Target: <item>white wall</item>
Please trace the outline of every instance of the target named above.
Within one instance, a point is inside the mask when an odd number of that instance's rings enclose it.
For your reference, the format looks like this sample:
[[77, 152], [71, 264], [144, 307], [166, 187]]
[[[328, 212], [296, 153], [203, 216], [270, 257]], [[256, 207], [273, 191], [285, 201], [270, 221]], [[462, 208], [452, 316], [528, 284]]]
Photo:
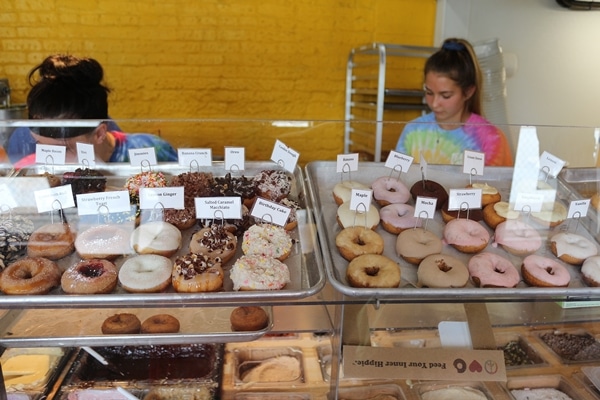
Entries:
[[438, 0], [438, 17], [436, 33], [436, 45], [448, 37], [463, 37], [473, 42], [497, 38], [502, 48], [509, 71], [515, 67], [514, 73], [506, 79], [508, 120], [511, 125], [510, 143], [515, 144], [519, 125], [537, 125], [541, 151], [545, 150], [567, 161], [570, 166], [587, 166], [595, 164], [593, 127], [600, 126], [600, 11], [573, 11], [560, 7], [555, 0]]

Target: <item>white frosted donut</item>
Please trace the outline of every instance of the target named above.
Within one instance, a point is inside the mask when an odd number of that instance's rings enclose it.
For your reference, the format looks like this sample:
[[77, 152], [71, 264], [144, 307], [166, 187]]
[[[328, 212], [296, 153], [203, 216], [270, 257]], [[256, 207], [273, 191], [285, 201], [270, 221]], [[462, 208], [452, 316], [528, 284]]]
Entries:
[[422, 220], [419, 218], [414, 216], [415, 209], [413, 206], [406, 204], [390, 204], [381, 208], [379, 212], [382, 226], [386, 231], [394, 234], [398, 234], [406, 229], [418, 227], [422, 226]]
[[532, 286], [545, 287], [567, 287], [570, 281], [570, 275], [567, 269], [557, 261], [538, 255], [533, 254], [526, 257], [523, 261], [521, 268], [523, 279], [526, 283]]
[[239, 258], [232, 267], [230, 273], [230, 278], [233, 283], [233, 289], [237, 291], [240, 290], [244, 291], [255, 290], [278, 290], [283, 288], [286, 284], [290, 282], [290, 274], [287, 265], [274, 258], [256, 254], [252, 255], [246, 255]]
[[292, 239], [283, 227], [270, 224], [258, 224], [250, 227], [243, 235], [242, 250], [244, 254], [249, 255], [257, 254], [275, 258], [281, 261], [285, 260], [291, 253], [292, 243]]
[[182, 236], [180, 230], [170, 223], [161, 221], [154, 221], [140, 224], [131, 235], [130, 242], [131, 247], [139, 254], [155, 254], [170, 257], [181, 247]]
[[134, 293], [147, 293], [160, 292], [167, 288], [171, 282], [171, 276], [173, 264], [169, 258], [154, 254], [142, 254], [127, 259], [122, 265], [118, 274], [118, 278], [121, 285], [126, 291]]
[[469, 253], [475, 253], [484, 249], [487, 245], [490, 239], [490, 234], [481, 224], [475, 221], [467, 219], [455, 219], [450, 221], [445, 225], [443, 233], [444, 241], [462, 252]]
[[553, 254], [563, 261], [573, 265], [581, 265], [587, 258], [598, 255], [598, 250], [595, 244], [590, 240], [578, 234], [565, 232], [560, 232], [560, 233], [553, 235], [550, 240], [551, 244], [551, 250]]
[[469, 273], [465, 264], [456, 258], [445, 254], [434, 254], [426, 257], [419, 265], [417, 271], [418, 281], [418, 285], [433, 288], [463, 287], [467, 284], [469, 277]]
[[380, 221], [380, 217], [379, 212], [376, 207], [370, 206], [368, 211], [366, 212], [359, 210], [355, 211], [350, 209], [350, 201], [339, 205], [337, 212], [337, 219], [338, 223], [342, 229], [354, 226], [362, 226], [371, 229], [375, 229]]
[[130, 240], [130, 233], [116, 225], [104, 224], [91, 227], [85, 230], [78, 235], [75, 241], [75, 248], [79, 254], [83, 259], [90, 259], [95, 258], [112, 260], [122, 255], [131, 253]]
[[544, 205], [541, 211], [537, 212], [532, 212], [531, 215], [533, 219], [542, 224], [547, 226], [554, 227], [562, 223], [567, 217], [568, 210], [561, 202], [555, 202], [548, 205]]
[[371, 187], [373, 191], [373, 197], [379, 205], [384, 206], [391, 204], [405, 204], [411, 197], [410, 191], [406, 185], [398, 179], [393, 178], [388, 176], [389, 177], [381, 177], [377, 179], [372, 183]]
[[480, 287], [504, 287], [509, 288], [514, 287], [520, 282], [520, 276], [516, 268], [511, 261], [499, 255], [488, 252], [485, 252], [475, 255], [468, 261], [468, 268], [471, 278], [476, 285]]
[[407, 229], [400, 233], [396, 241], [396, 252], [407, 262], [418, 265], [424, 258], [432, 254], [436, 254], [441, 252], [443, 247], [442, 240], [433, 233], [422, 228], [416, 228], [414, 229]]
[[352, 189], [363, 190], [369, 190], [368, 186], [356, 181], [349, 180], [338, 183], [334, 187], [333, 192], [333, 196], [336, 204], [340, 205], [343, 203], [348, 202], [351, 198], [351, 193]]
[[593, 256], [586, 259], [583, 263], [581, 269], [581, 273], [584, 281], [587, 285], [591, 286], [596, 287], [600, 286], [600, 256]]

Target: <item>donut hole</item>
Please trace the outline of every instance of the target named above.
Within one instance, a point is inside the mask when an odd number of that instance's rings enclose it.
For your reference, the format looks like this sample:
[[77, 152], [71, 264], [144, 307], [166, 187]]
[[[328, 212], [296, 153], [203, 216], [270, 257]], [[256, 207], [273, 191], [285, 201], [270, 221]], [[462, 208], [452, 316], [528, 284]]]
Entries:
[[364, 272], [369, 276], [377, 276], [379, 273], [380, 272], [380, 268], [376, 266], [368, 266], [370, 267], [365, 267]]
[[554, 275], [554, 270], [553, 268], [549, 266], [550, 267], [546, 267], [545, 270], [549, 275]]
[[32, 279], [34, 275], [33, 275], [32, 271], [27, 268], [22, 268], [20, 269], [16, 269], [14, 273], [15, 273], [15, 277], [18, 279], [24, 279], [22, 280]]
[[445, 273], [446, 273], [452, 270], [452, 267], [449, 265], [442, 259], [437, 261], [437, 265], [440, 270], [441, 271]]
[[83, 276], [87, 278], [95, 278], [99, 277], [103, 274], [104, 270], [103, 265], [100, 263], [89, 263], [78, 268], [78, 272]]

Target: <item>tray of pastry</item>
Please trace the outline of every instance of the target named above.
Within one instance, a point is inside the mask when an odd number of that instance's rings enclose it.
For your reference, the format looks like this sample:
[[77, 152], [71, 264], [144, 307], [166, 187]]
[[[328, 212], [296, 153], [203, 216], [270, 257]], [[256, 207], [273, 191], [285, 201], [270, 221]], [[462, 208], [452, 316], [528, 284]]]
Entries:
[[[61, 221], [67, 221], [76, 249], [65, 255], [52, 255], [62, 274], [70, 267], [84, 259], [109, 259], [119, 272], [124, 263], [146, 252], [167, 257], [173, 265], [182, 257], [181, 265], [189, 265], [192, 241], [201, 242], [201, 236], [193, 236], [205, 226], [219, 226], [219, 235], [231, 237], [237, 242], [229, 261], [222, 262], [222, 284], [192, 285], [190, 290], [189, 274], [180, 273], [183, 290], [176, 291], [171, 283], [153, 293], [125, 289], [120, 280], [111, 292], [91, 295], [69, 294], [58, 285], [44, 295], [13, 294], [0, 296], [0, 306], [13, 307], [95, 306], [93, 305], [128, 307], [143, 305], [188, 304], [257, 302], [299, 299], [318, 293], [325, 283], [325, 272], [317, 245], [316, 228], [302, 170], [297, 167], [293, 174], [270, 162], [247, 162], [243, 171], [226, 171], [222, 162], [215, 162], [211, 166], [191, 168], [172, 163], [162, 163], [149, 167], [135, 167], [128, 164], [111, 164], [85, 168], [72, 165], [50, 167], [43, 165], [21, 170], [18, 177], [10, 178], [8, 193], [19, 199], [18, 207], [4, 207], [0, 220], [9, 234], [0, 245], [5, 264], [25, 258], [29, 253], [34, 232], [45, 225], [62, 226]], [[274, 267], [284, 270], [279, 276], [258, 272], [249, 285], [232, 282], [230, 271], [246, 252], [242, 250], [244, 232], [259, 225], [285, 238], [287, 253]], [[98, 195], [98, 214], [82, 215], [76, 207], [63, 207], [55, 200], [50, 211], [39, 212], [36, 194], [43, 193], [52, 186], [65, 187], [70, 183], [73, 194], [92, 191], [92, 202]], [[184, 186], [184, 210], [163, 209], [161, 201], [152, 209], [139, 209], [136, 187]], [[197, 220], [194, 205], [197, 197], [222, 197], [241, 197], [242, 219], [222, 219], [216, 211], [214, 219]], [[290, 216], [295, 215], [296, 225], [279, 226], [272, 230], [272, 216], [253, 217], [252, 213], [253, 201], [258, 197], [291, 209]], [[120, 191], [131, 198], [130, 209], [112, 211], [102, 206], [110, 192]], [[259, 191], [258, 175], [265, 174], [276, 183]], [[212, 271], [212, 263], [196, 256], [192, 262], [207, 262]], [[61, 238], [56, 231], [43, 231], [48, 236]], [[257, 266], [263, 265], [264, 259], [256, 256]], [[133, 236], [139, 238], [144, 244], [131, 242]], [[253, 237], [261, 237], [264, 231], [256, 230]], [[255, 279], [268, 288], [257, 286]], [[177, 242], [165, 249], [166, 243]], [[170, 226], [168, 230], [163, 226], [166, 221]], [[281, 256], [274, 253], [269, 259]], [[162, 244], [154, 246], [160, 238]]]
[[[533, 254], [556, 262], [565, 268], [568, 273], [568, 286], [545, 287], [531, 286], [523, 281], [521, 268], [525, 255], [519, 256], [510, 253], [496, 243], [495, 231], [483, 220], [477, 222], [489, 233], [489, 240], [486, 246], [477, 253], [465, 253], [444, 242], [440, 253], [457, 259], [466, 266], [476, 254], [491, 253], [509, 260], [519, 273], [516, 287], [479, 287], [469, 275], [463, 286], [447, 287], [428, 287], [419, 283], [418, 264], [411, 264], [399, 256], [396, 247], [398, 234], [393, 234], [382, 228], [381, 223], [373, 230], [383, 238], [383, 255], [398, 265], [400, 269], [400, 283], [393, 287], [357, 287], [350, 284], [347, 275], [348, 261], [342, 256], [336, 244], [336, 238], [342, 229], [338, 221], [338, 207], [333, 194], [334, 187], [344, 181], [351, 181], [361, 184], [363, 188], [369, 189], [374, 181], [381, 177], [393, 177], [409, 189], [423, 179], [420, 167], [414, 164], [406, 173], [399, 174], [381, 163], [360, 162], [357, 171], [337, 173], [335, 162], [313, 162], [305, 166], [309, 187], [313, 201], [320, 242], [323, 249], [325, 270], [332, 285], [345, 296], [383, 300], [422, 301], [426, 300], [463, 302], [469, 300], [501, 301], [523, 299], [569, 300], [598, 298], [600, 294], [597, 289], [584, 283], [580, 266], [568, 264], [560, 260], [552, 253], [549, 239], [562, 232], [578, 234], [588, 240], [593, 251], [597, 252], [599, 246], [584, 224], [575, 224], [572, 219], [566, 219], [567, 210], [573, 197], [566, 185], [558, 179], [546, 179], [541, 172], [537, 185], [545, 201], [541, 212], [535, 213], [525, 212], [517, 213], [511, 212], [509, 219], [529, 224], [539, 235], [539, 247]], [[447, 193], [452, 189], [464, 189], [471, 184], [494, 187], [500, 195], [502, 202], [509, 202], [514, 169], [506, 167], [487, 167], [482, 175], [471, 176], [462, 172], [462, 166], [438, 165], [429, 165], [426, 174], [426, 179], [441, 184]], [[436, 210], [433, 219], [419, 220], [425, 229], [439, 238], [443, 238], [445, 224], [440, 210]], [[365, 226], [365, 213], [353, 213], [355, 218], [346, 224], [358, 226]], [[372, 201], [370, 209], [380, 210], [381, 206]], [[414, 200], [410, 195], [407, 204], [414, 206]], [[469, 210], [473, 219], [479, 210]], [[462, 211], [464, 220], [466, 211]]]

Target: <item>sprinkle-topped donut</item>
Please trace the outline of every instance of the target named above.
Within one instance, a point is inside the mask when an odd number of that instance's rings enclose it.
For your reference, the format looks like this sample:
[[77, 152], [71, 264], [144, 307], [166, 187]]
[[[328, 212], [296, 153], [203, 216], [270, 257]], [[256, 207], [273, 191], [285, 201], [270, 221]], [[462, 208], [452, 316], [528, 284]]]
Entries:
[[243, 235], [242, 250], [246, 255], [258, 254], [275, 258], [281, 261], [285, 260], [291, 252], [292, 244], [292, 240], [288, 233], [282, 227], [270, 224], [258, 224], [250, 227]]
[[148, 188], [163, 187], [167, 186], [167, 180], [165, 176], [162, 172], [148, 171], [144, 171], [130, 177], [126, 180], [125, 187], [128, 191], [131, 198], [134, 200], [138, 199], [139, 193], [140, 188]]
[[274, 258], [258, 254], [241, 256], [233, 265], [230, 272], [230, 277], [233, 283], [233, 290], [278, 290], [284, 288], [286, 284], [290, 282], [290, 274], [287, 265]]

